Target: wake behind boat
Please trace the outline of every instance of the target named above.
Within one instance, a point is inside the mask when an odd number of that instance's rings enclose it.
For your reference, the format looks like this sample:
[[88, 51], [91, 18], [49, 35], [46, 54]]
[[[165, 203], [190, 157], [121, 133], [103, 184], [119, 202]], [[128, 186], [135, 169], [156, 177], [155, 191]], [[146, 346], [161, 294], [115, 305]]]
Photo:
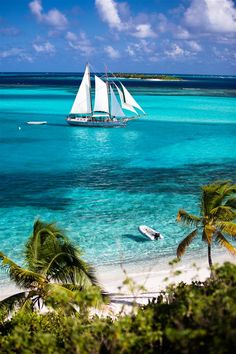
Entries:
[[161, 233], [145, 225], [140, 225], [138, 228], [139, 231], [145, 236], [152, 240], [156, 240], [165, 238], [161, 235]]
[[[108, 77], [105, 83], [99, 76], [95, 75], [95, 93], [94, 104], [92, 107], [91, 81], [90, 69], [87, 63], [85, 70], [84, 75], [72, 107], [69, 115], [66, 119], [69, 125], [89, 127], [125, 127], [128, 121], [137, 118], [141, 116], [136, 110], [142, 111], [142, 115], [146, 113], [144, 111], [121, 82], [119, 82], [120, 88], [116, 83], [108, 81]], [[132, 116], [128, 116], [123, 110], [123, 109], [127, 111], [132, 112]], [[120, 100], [120, 103], [116, 96], [115, 92], [117, 92]]]

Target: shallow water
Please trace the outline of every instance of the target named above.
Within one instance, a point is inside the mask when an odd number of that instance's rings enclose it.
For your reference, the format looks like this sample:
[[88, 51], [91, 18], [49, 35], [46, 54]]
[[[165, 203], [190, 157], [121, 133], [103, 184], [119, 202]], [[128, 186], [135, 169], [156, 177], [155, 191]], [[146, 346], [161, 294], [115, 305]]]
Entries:
[[[188, 81], [173, 82], [141, 82], [137, 80], [129, 80], [125, 82], [149, 116], [129, 123], [127, 127], [122, 129], [97, 129], [73, 127], [66, 126], [65, 117], [69, 111], [76, 92], [74, 81], [78, 80], [75, 74], [56, 77], [41, 75], [22, 77], [13, 74], [0, 77], [0, 176], [0, 230], [1, 250], [17, 261], [22, 262], [22, 247], [31, 231], [34, 220], [38, 217], [46, 221], [56, 221], [83, 250], [85, 258], [97, 265], [146, 260], [152, 258], [174, 255], [178, 243], [187, 231], [174, 221], [179, 208], [184, 208], [190, 212], [197, 213], [199, 202], [199, 186], [217, 179], [236, 179], [236, 138], [236, 78], [194, 78], [188, 77]], [[146, 224], [159, 230], [166, 237], [162, 242], [149, 242], [137, 232], [137, 227], [141, 224]], [[24, 123], [29, 120], [48, 120], [48, 126], [28, 126]], [[204, 246], [199, 242], [195, 242], [190, 248], [200, 250]]]

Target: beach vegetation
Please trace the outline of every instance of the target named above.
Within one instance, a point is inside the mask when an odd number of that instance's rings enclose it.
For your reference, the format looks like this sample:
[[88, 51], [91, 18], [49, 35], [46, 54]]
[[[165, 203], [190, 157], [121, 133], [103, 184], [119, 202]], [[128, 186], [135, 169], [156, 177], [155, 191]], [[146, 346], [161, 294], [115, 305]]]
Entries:
[[230, 181], [218, 181], [201, 187], [201, 192], [200, 215], [196, 216], [189, 213], [182, 209], [179, 210], [177, 217], [177, 221], [182, 223], [187, 226], [194, 226], [194, 228], [179, 244], [177, 250], [177, 257], [181, 259], [187, 248], [199, 234], [203, 242], [207, 245], [208, 251], [208, 260], [209, 266], [212, 270], [213, 265], [212, 258], [212, 245], [214, 241], [221, 246], [222, 246], [233, 255], [236, 255], [236, 249], [227, 238], [236, 239], [236, 185]]
[[0, 352], [6, 354], [18, 353], [22, 354], [35, 353], [39, 354], [52, 353], [112, 354], [120, 353], [127, 354], [159, 354], [177, 353], [194, 354], [219, 354], [234, 353], [236, 349], [236, 330], [235, 326], [236, 316], [236, 265], [226, 262], [222, 267], [215, 268], [215, 277], [202, 282], [194, 281], [190, 284], [180, 283], [176, 285], [171, 285], [157, 297], [150, 300], [149, 304], [138, 308], [136, 312], [129, 314], [121, 314], [116, 317], [86, 316], [82, 313], [77, 313], [70, 316], [60, 311], [51, 313], [27, 312], [18, 312], [10, 319], [2, 321], [0, 316]]
[[[76, 311], [75, 307], [80, 305], [84, 296], [89, 297], [90, 292], [100, 293], [100, 287], [95, 274], [93, 267], [81, 259], [81, 252], [66, 236], [64, 232], [53, 223], [47, 223], [37, 220], [34, 224], [32, 234], [26, 242], [24, 252], [24, 260], [25, 268], [19, 265], [5, 255], [4, 253], [0, 252], [0, 267], [4, 269], [8, 272], [10, 278], [17, 286], [21, 291], [1, 301], [0, 302], [0, 308], [7, 307], [9, 312], [17, 308], [18, 309], [30, 311], [42, 308], [44, 304], [55, 309], [64, 309], [67, 313]], [[85, 295], [82, 294], [86, 290]]]

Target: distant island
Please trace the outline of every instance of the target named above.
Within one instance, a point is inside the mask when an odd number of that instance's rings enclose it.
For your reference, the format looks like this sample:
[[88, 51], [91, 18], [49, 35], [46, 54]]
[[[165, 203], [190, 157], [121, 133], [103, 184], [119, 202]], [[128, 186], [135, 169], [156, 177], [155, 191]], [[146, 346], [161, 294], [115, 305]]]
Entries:
[[113, 73], [113, 75], [109, 75], [110, 77], [113, 76], [121, 78], [136, 79], [143, 79], [160, 80], [182, 80], [181, 78], [174, 76], [169, 75], [165, 75], [159, 74], [161, 75], [155, 74], [151, 74], [133, 73], [128, 73], [116, 72], [118, 73]]

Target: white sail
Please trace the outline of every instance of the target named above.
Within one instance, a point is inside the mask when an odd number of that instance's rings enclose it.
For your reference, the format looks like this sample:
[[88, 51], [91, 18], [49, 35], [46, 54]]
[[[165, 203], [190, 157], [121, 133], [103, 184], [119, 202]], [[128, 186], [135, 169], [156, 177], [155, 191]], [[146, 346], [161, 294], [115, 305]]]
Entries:
[[111, 116], [116, 117], [124, 117], [125, 115], [119, 103], [111, 86], [110, 87], [111, 103]]
[[100, 112], [104, 112], [109, 113], [109, 104], [108, 91], [107, 84], [98, 77], [95, 74], [95, 94], [94, 111]]
[[124, 95], [124, 99], [125, 103], [129, 105], [137, 108], [143, 112], [145, 114], [144, 110], [143, 110], [133, 97], [125, 87], [122, 83], [120, 83], [122, 87]]
[[136, 113], [134, 114], [138, 115], [137, 111], [134, 109], [134, 107], [128, 104], [124, 103], [123, 105], [122, 103], [122, 108], [130, 111]]
[[90, 91], [91, 87], [90, 78], [90, 72], [88, 64], [87, 63], [86, 67], [82, 81], [76, 96], [75, 100], [71, 109], [70, 114], [91, 114], [92, 112], [91, 97]]
[[138, 114], [134, 108], [134, 107], [126, 103], [125, 102], [125, 98], [123, 93], [116, 84], [115, 86], [117, 90], [121, 101], [122, 107], [123, 108], [130, 111], [136, 113], [134, 114]]

